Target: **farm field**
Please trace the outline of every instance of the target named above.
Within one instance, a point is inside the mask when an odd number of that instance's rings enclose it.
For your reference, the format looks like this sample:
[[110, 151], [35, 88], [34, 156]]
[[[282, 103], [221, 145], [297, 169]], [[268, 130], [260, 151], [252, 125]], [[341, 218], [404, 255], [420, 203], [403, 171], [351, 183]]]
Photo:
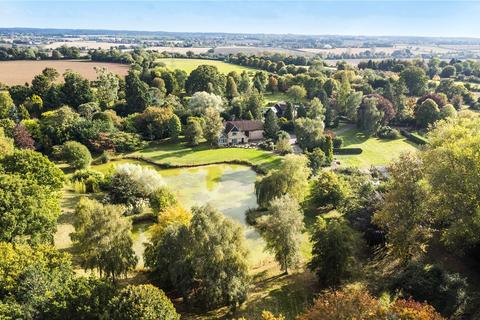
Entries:
[[44, 48], [49, 49], [56, 49], [62, 46], [75, 47], [87, 49], [109, 49], [113, 47], [123, 46], [128, 47], [132, 47], [132, 44], [128, 44], [112, 42], [102, 42], [82, 40], [77, 40], [73, 41], [60, 41], [51, 43], [44, 46]]
[[357, 155], [335, 155], [335, 160], [340, 161], [340, 166], [350, 166], [362, 168], [369, 168], [372, 166], [383, 166], [387, 165], [393, 160], [397, 158], [403, 152], [415, 151], [418, 147], [413, 143], [402, 137], [403, 138], [392, 140], [385, 140], [374, 137], [369, 137], [352, 126], [343, 124], [336, 130], [337, 136], [342, 137], [344, 141], [342, 147], [347, 148], [361, 148], [363, 152]]
[[188, 73], [192, 71], [200, 65], [209, 65], [216, 66], [220, 72], [226, 74], [232, 71], [235, 71], [240, 73], [244, 71], [251, 72], [257, 71], [256, 69], [232, 64], [226, 63], [222, 61], [201, 59], [191, 59], [164, 58], [162, 59], [156, 60], [165, 64], [167, 68], [174, 69], [179, 69], [183, 70]]
[[140, 157], [161, 164], [167, 164], [175, 166], [195, 166], [215, 163], [237, 161], [243, 161], [248, 162], [265, 170], [268, 170], [277, 167], [281, 161], [281, 157], [270, 152], [255, 149], [233, 148], [226, 148], [210, 149], [205, 143], [195, 147], [189, 147], [184, 142], [172, 144], [158, 143], [153, 143], [148, 147], [134, 153], [129, 156]]
[[105, 68], [112, 72], [123, 76], [127, 74], [129, 67], [130, 66], [121, 64], [102, 62], [95, 62], [84, 60], [43, 60], [39, 61], [0, 61], [0, 83], [11, 85], [16, 85], [30, 83], [34, 76], [40, 74], [46, 67], [55, 68], [61, 75], [68, 69], [78, 72], [84, 77], [90, 80], [96, 79], [95, 67], [100, 68], [104, 67]]
[[211, 48], [207, 47], [171, 47], [164, 46], [166, 47], [155, 46], [151, 46], [153, 47], [148, 47], [144, 49], [147, 50], [151, 50], [161, 52], [165, 52], [163, 51], [174, 53], [178, 53], [185, 54], [190, 51], [195, 53], [196, 54], [206, 53]]

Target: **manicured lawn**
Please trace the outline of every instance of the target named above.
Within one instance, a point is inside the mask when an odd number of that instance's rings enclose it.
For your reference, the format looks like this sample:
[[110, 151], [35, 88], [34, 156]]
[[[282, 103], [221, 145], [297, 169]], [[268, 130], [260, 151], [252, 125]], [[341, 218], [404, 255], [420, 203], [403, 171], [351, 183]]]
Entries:
[[270, 152], [254, 149], [232, 148], [223, 148], [211, 149], [205, 143], [195, 147], [190, 147], [181, 141], [180, 143], [153, 143], [148, 147], [130, 155], [139, 156], [157, 163], [175, 165], [201, 165], [221, 162], [238, 161], [246, 161], [263, 169], [268, 170], [277, 167], [281, 161], [281, 157]]
[[265, 103], [268, 104], [272, 104], [276, 103], [280, 101], [288, 100], [288, 96], [285, 93], [281, 92], [278, 92], [274, 93], [268, 93], [264, 94]]
[[179, 69], [183, 70], [189, 74], [192, 70], [196, 69], [199, 65], [212, 65], [217, 67], [220, 72], [226, 74], [233, 71], [240, 73], [244, 71], [250, 72], [254, 72], [259, 71], [253, 68], [246, 67], [223, 62], [223, 61], [214, 60], [198, 59], [193, 59], [164, 58], [156, 60], [165, 64], [167, 68], [174, 69]]
[[352, 126], [346, 125], [342, 125], [336, 130], [337, 136], [344, 138], [344, 143], [342, 147], [347, 148], [362, 148], [363, 152], [357, 155], [335, 155], [335, 159], [340, 161], [341, 166], [352, 166], [362, 168], [368, 168], [371, 166], [383, 166], [387, 165], [393, 160], [397, 158], [400, 154], [404, 152], [417, 150], [418, 146], [402, 137], [401, 139], [389, 140], [379, 139], [375, 137], [368, 137], [363, 133]]

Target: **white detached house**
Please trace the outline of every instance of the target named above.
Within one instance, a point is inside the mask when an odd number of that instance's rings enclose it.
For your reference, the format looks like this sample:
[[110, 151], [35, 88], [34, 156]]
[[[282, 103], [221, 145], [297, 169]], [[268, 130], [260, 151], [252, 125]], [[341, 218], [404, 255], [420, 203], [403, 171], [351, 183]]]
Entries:
[[241, 120], [237, 121], [226, 121], [224, 124], [224, 131], [219, 139], [219, 146], [229, 145], [233, 145], [246, 143], [258, 141], [263, 139], [263, 122], [259, 120]]

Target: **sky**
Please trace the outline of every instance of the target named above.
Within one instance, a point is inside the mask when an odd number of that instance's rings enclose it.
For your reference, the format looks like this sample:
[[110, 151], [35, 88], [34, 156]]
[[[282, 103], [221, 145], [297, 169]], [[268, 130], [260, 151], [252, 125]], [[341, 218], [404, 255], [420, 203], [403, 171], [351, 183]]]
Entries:
[[432, 0], [414, 1], [395, 1], [391, 0], [375, 1], [312, 0], [282, 1], [202, 1], [198, 0], [182, 1], [36, 1], [0, 1], [0, 27], [20, 27], [130, 30], [155, 31], [194, 32], [263, 33], [286, 34], [333, 35], [366, 35], [379, 36], [386, 35], [409, 36], [480, 37], [480, 1], [436, 1]]

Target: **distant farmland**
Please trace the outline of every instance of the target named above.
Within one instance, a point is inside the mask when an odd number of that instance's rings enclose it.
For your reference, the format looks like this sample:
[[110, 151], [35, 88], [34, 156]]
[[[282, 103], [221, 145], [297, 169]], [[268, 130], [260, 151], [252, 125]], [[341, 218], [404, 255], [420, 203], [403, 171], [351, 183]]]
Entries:
[[201, 59], [191, 59], [164, 58], [156, 60], [165, 64], [169, 69], [179, 69], [183, 70], [188, 73], [189, 73], [200, 65], [211, 65], [216, 66], [221, 73], [228, 73], [234, 71], [240, 73], [244, 71], [250, 71], [254, 72], [259, 70], [252, 68], [226, 63], [222, 61]]
[[60, 60], [25, 61], [4, 61], [0, 62], [0, 83], [10, 85], [23, 84], [27, 82], [31, 83], [32, 78], [36, 75], [41, 73], [44, 68], [48, 67], [55, 68], [61, 75], [68, 69], [78, 72], [84, 77], [90, 80], [96, 79], [96, 73], [94, 67], [104, 67], [110, 71], [119, 75], [126, 75], [130, 66], [119, 64], [111, 63], [95, 62], [79, 60]]

